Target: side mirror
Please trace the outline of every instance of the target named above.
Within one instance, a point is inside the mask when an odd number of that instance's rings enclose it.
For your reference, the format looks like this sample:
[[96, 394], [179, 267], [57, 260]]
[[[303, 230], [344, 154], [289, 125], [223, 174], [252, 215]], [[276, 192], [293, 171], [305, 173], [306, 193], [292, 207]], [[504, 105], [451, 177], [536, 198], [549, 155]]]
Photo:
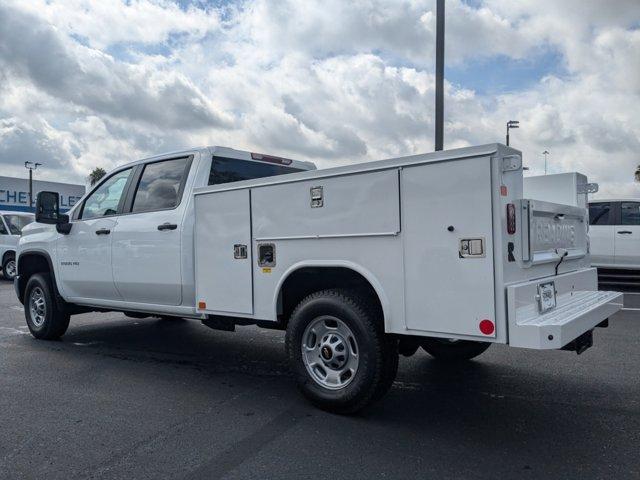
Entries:
[[59, 207], [60, 202], [58, 192], [43, 191], [38, 193], [36, 201], [36, 206], [35, 221], [39, 223], [50, 224], [56, 225], [56, 229], [59, 233], [68, 234], [71, 229], [71, 225], [69, 222], [69, 216], [65, 214], [61, 214]]
[[39, 223], [50, 224], [58, 224], [60, 219], [59, 204], [59, 195], [57, 192], [43, 191], [38, 193], [36, 203], [35, 221]]

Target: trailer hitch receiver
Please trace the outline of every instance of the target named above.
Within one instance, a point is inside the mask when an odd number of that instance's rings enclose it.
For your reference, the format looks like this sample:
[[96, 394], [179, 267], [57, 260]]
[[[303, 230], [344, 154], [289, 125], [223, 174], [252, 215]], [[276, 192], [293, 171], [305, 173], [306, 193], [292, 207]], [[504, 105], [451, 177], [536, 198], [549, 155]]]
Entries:
[[593, 346], [593, 330], [589, 330], [578, 337], [560, 349], [570, 351], [575, 351], [578, 355], [582, 353], [589, 348]]

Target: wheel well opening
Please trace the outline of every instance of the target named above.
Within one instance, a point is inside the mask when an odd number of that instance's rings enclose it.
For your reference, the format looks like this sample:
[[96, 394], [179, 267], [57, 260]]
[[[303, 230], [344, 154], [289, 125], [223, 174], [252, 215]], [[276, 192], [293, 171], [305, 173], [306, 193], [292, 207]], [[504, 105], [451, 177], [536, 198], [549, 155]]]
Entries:
[[37, 273], [52, 273], [48, 260], [43, 255], [37, 254], [23, 254], [18, 259], [17, 266], [18, 268], [19, 280], [18, 284], [19, 298], [22, 302], [27, 282], [31, 276]]
[[291, 314], [297, 305], [308, 295], [315, 292], [327, 289], [342, 288], [356, 290], [369, 299], [377, 310], [378, 317], [383, 323], [384, 319], [383, 308], [377, 293], [368, 280], [361, 274], [349, 268], [343, 267], [304, 267], [290, 274], [285, 280], [279, 292], [278, 305], [278, 318], [280, 326], [285, 327]]
[[9, 250], [4, 253], [2, 258], [1, 261], [3, 265], [4, 263], [7, 259], [12, 257], [15, 258], [15, 251]]

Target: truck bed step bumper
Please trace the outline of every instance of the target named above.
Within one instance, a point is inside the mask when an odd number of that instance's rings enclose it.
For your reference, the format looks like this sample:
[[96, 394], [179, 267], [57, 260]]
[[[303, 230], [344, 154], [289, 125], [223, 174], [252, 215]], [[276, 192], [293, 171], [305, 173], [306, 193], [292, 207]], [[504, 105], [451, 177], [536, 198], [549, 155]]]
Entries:
[[[509, 345], [537, 349], [558, 349], [564, 347], [595, 327], [622, 308], [623, 304], [623, 294], [618, 292], [597, 291], [597, 275], [594, 268], [507, 287], [509, 310]], [[556, 290], [556, 307], [541, 313], [538, 302], [538, 285], [553, 282]]]

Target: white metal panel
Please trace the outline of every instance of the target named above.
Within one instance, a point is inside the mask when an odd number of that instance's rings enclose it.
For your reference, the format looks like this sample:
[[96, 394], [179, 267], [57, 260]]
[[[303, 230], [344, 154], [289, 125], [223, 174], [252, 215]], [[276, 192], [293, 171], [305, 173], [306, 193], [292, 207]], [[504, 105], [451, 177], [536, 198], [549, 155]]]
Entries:
[[587, 184], [587, 178], [585, 175], [575, 172], [566, 173], [527, 177], [523, 178], [523, 197], [527, 198], [567, 205], [578, 206], [585, 209], [587, 205], [587, 193], [579, 193], [579, 186], [583, 186]]
[[615, 262], [615, 225], [591, 225], [589, 228], [590, 250], [591, 264], [594, 266], [613, 266]]
[[[257, 240], [290, 237], [310, 237], [396, 234], [399, 230], [399, 209], [398, 176], [397, 169], [358, 175], [352, 175], [291, 183], [253, 189], [252, 206], [254, 214], [254, 236]], [[311, 207], [311, 188], [322, 187], [322, 207]]]
[[[201, 302], [206, 302], [206, 308], [197, 310], [203, 312], [219, 312], [253, 314], [251, 260], [251, 229], [250, 190], [237, 190], [197, 196], [195, 200], [196, 229], [195, 236], [196, 306]], [[234, 258], [234, 245], [247, 245], [247, 258], [241, 259]]]
[[[182, 284], [181, 255], [182, 208], [166, 210], [136, 213], [119, 216], [116, 225], [111, 234], [112, 238], [113, 276], [116, 287], [123, 300], [131, 302], [170, 305], [179, 305], [181, 301]], [[176, 224], [178, 228], [174, 230], [158, 230], [158, 226], [164, 223]]]
[[[69, 235], [58, 235], [57, 248], [59, 260], [59, 269], [57, 275], [67, 297], [74, 298], [120, 300], [121, 297], [115, 286], [112, 273], [112, 234], [95, 234], [100, 230], [113, 230], [117, 222], [117, 217], [108, 217], [75, 221]], [[48, 247], [48, 251], [55, 245], [52, 241]]]
[[[478, 325], [484, 318], [495, 322], [490, 158], [484, 157], [403, 169], [401, 179], [402, 201], [402, 233], [404, 248], [406, 324], [411, 329], [452, 334], [483, 336]], [[461, 258], [459, 254], [460, 240], [474, 238], [483, 238], [485, 255], [475, 258]]]

